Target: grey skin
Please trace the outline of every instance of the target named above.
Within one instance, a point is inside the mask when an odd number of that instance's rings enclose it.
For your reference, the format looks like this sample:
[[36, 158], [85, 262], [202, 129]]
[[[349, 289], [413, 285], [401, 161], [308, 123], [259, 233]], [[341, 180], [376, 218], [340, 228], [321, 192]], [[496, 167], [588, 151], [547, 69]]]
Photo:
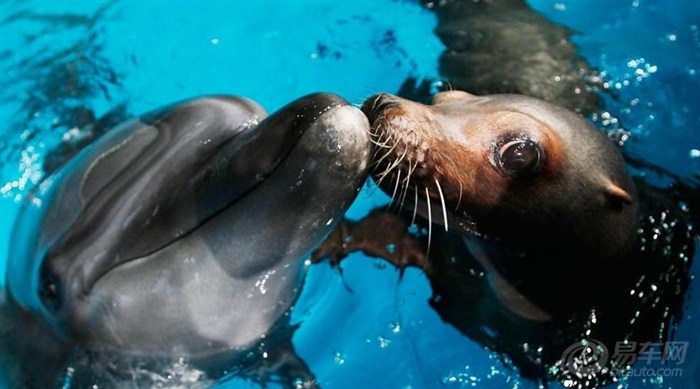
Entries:
[[7, 283], [11, 300], [25, 311], [41, 319], [59, 338], [89, 350], [148, 356], [208, 356], [253, 345], [281, 320], [297, 297], [306, 257], [340, 220], [366, 178], [371, 149], [366, 116], [337, 95], [317, 94], [298, 99], [269, 117], [259, 105], [245, 98], [209, 97], [183, 102], [122, 124], [83, 151], [29, 196], [14, 231]]

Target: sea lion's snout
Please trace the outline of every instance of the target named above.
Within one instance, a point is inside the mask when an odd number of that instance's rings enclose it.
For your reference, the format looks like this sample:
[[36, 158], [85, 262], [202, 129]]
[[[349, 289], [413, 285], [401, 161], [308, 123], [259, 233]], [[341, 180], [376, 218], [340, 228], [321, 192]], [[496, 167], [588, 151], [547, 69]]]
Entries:
[[424, 105], [417, 103], [386, 93], [382, 93], [368, 98], [362, 106], [362, 110], [369, 120], [372, 139], [377, 148], [374, 163], [376, 167], [374, 177], [377, 182], [389, 185], [397, 184], [401, 176], [405, 178], [411, 175], [424, 177], [434, 173], [427, 171], [436, 166], [440, 166], [439, 162], [429, 160], [431, 137], [440, 137], [440, 132], [430, 132], [433, 128], [427, 124], [430, 120]]
[[374, 95], [365, 100], [361, 108], [362, 112], [367, 116], [371, 124], [373, 122], [382, 115], [385, 115], [387, 110], [391, 108], [397, 108], [400, 106], [396, 96], [385, 93], [379, 93], [381, 94]]

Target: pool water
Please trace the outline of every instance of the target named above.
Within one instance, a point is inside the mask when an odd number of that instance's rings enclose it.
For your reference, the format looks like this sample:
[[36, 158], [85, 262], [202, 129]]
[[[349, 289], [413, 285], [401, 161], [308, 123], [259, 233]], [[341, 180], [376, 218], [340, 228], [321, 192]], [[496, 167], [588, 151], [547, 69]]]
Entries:
[[[128, 114], [139, 114], [172, 102], [204, 94], [235, 94], [253, 98], [272, 112], [292, 100], [310, 92], [325, 91], [336, 93], [357, 104], [376, 92], [396, 92], [407, 77], [438, 78], [437, 60], [444, 47], [433, 33], [437, 21], [431, 12], [410, 1], [193, 1], [153, 2], [50, 1], [4, 2], [0, 4], [0, 258], [0, 283], [3, 282], [10, 230], [23, 196], [41, 179], [43, 159], [63, 138], [80, 135], [70, 129], [77, 125], [76, 113], [99, 117], [120, 105]], [[300, 325], [294, 336], [294, 347], [324, 387], [447, 387], [526, 388], [538, 386], [520, 378], [499, 355], [486, 351], [440, 319], [427, 302], [432, 290], [422, 272], [410, 268], [400, 280], [398, 271], [384, 262], [353, 254], [343, 265], [342, 274], [325, 263], [309, 268], [302, 294], [292, 313], [292, 320]], [[533, 0], [528, 3], [549, 18], [577, 30], [574, 41], [587, 61], [603, 72], [614, 93], [606, 96], [608, 112], [598, 117], [597, 125], [614, 127], [616, 119], [632, 133], [625, 148], [688, 179], [700, 173], [700, 3], [692, 1], [558, 1]], [[691, 388], [700, 380], [700, 290], [692, 283], [682, 321], [675, 331], [675, 339], [690, 342], [682, 377], [634, 377], [619, 383], [622, 388], [653, 387]], [[389, 200], [379, 190], [367, 186], [346, 216], [355, 219]], [[245, 380], [232, 378], [221, 387], [255, 386]], [[700, 273], [697, 254], [692, 274]]]

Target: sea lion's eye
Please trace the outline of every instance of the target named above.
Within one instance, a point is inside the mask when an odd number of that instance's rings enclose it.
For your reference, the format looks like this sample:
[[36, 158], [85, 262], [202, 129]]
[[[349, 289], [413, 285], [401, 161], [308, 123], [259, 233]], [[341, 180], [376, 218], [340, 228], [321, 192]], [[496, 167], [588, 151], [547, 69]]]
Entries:
[[515, 177], [524, 177], [535, 173], [540, 167], [542, 156], [542, 151], [539, 145], [531, 140], [527, 139], [516, 139], [505, 143], [498, 148], [497, 157], [498, 166], [502, 172], [508, 176]]

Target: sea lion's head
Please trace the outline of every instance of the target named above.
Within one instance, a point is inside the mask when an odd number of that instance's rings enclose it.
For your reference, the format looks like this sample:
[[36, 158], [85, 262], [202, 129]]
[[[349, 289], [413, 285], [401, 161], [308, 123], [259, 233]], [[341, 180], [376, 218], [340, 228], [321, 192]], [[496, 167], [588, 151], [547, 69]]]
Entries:
[[517, 250], [552, 257], [569, 254], [604, 261], [624, 255], [634, 242], [638, 209], [636, 189], [626, 171], [620, 151], [607, 137], [575, 113], [537, 99], [515, 95], [476, 96], [460, 91], [438, 93], [429, 106], [387, 94], [374, 95], [364, 103], [363, 110], [370, 120], [374, 140], [378, 147], [374, 179], [396, 200], [415, 207], [419, 214], [452, 229], [484, 235]]

